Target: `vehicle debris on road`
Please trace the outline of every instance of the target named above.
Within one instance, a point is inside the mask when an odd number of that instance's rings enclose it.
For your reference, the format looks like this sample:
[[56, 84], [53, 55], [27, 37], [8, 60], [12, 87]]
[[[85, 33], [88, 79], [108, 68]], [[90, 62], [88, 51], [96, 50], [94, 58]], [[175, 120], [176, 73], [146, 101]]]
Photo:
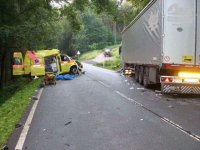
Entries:
[[52, 73], [46, 73], [44, 77], [44, 79], [45, 85], [49, 84], [53, 84], [56, 85], [56, 79], [54, 74]]
[[66, 123], [65, 126], [67, 126], [73, 122], [71, 121], [70, 121]]

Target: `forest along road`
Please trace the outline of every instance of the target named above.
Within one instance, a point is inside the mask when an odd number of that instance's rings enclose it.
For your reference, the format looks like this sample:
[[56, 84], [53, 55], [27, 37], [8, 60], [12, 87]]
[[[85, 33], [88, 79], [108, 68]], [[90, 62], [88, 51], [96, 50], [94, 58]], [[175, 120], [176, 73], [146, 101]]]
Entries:
[[121, 150], [199, 150], [200, 146], [200, 102], [199, 97], [186, 96], [168, 96], [157, 93], [154, 90], [144, 89], [131, 78], [125, 77], [116, 72], [107, 70], [84, 64], [86, 74], [79, 77], [72, 81], [58, 81], [56, 86], [46, 86], [43, 91], [24, 144], [22, 149], [35, 150]]

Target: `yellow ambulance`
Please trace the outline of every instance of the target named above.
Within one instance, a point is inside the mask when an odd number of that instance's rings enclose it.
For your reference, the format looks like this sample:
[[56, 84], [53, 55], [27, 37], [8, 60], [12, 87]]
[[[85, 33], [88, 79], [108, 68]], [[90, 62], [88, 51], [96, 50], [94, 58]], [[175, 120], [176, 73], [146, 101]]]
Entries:
[[13, 57], [13, 75], [23, 75], [38, 76], [42, 76], [49, 72], [54, 73], [63, 74], [67, 73], [76, 74], [77, 72], [77, 65], [75, 61], [73, 60], [68, 56], [64, 54], [60, 54], [60, 51], [56, 49], [51, 49], [53, 50], [39, 50], [35, 52], [33, 51], [27, 51], [24, 57], [24, 59], [21, 52], [14, 52]]

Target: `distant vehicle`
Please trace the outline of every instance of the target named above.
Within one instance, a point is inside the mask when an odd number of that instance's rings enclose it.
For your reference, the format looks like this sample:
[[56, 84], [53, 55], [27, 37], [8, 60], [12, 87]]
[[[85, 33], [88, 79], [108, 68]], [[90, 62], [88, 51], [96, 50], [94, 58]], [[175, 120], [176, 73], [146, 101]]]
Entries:
[[40, 76], [44, 76], [46, 72], [47, 73], [51, 72], [60, 74], [69, 73], [74, 74], [77, 72], [77, 68], [78, 68], [75, 61], [71, 59], [66, 55], [64, 54], [60, 54], [60, 51], [56, 49], [51, 49], [53, 50], [39, 50], [35, 52], [33, 51], [27, 51], [24, 58], [23, 57], [21, 52], [14, 52], [13, 57], [14, 61], [13, 68], [13, 75], [21, 75]]
[[111, 57], [112, 56], [111, 53], [110, 49], [106, 48], [104, 50], [104, 57]]
[[123, 64], [125, 74], [135, 74], [135, 80], [146, 87], [152, 84], [161, 83], [161, 93], [171, 93], [194, 94], [200, 94], [200, 0], [152, 0], [138, 16], [127, 26], [122, 33], [121, 57]]

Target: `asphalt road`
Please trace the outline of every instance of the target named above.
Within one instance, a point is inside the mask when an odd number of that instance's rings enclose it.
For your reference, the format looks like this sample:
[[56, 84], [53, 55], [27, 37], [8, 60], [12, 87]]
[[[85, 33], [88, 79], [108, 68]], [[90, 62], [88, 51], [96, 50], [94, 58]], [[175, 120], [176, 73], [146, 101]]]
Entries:
[[200, 135], [200, 98], [191, 96], [167, 95], [160, 94], [153, 89], [145, 89], [134, 81], [132, 78], [123, 76], [118, 73], [84, 64], [86, 74], [79, 77], [72, 81], [58, 81], [56, 86], [48, 86], [44, 88], [43, 92], [31, 124], [23, 149], [34, 150], [200, 150], [200, 140], [198, 139]]

